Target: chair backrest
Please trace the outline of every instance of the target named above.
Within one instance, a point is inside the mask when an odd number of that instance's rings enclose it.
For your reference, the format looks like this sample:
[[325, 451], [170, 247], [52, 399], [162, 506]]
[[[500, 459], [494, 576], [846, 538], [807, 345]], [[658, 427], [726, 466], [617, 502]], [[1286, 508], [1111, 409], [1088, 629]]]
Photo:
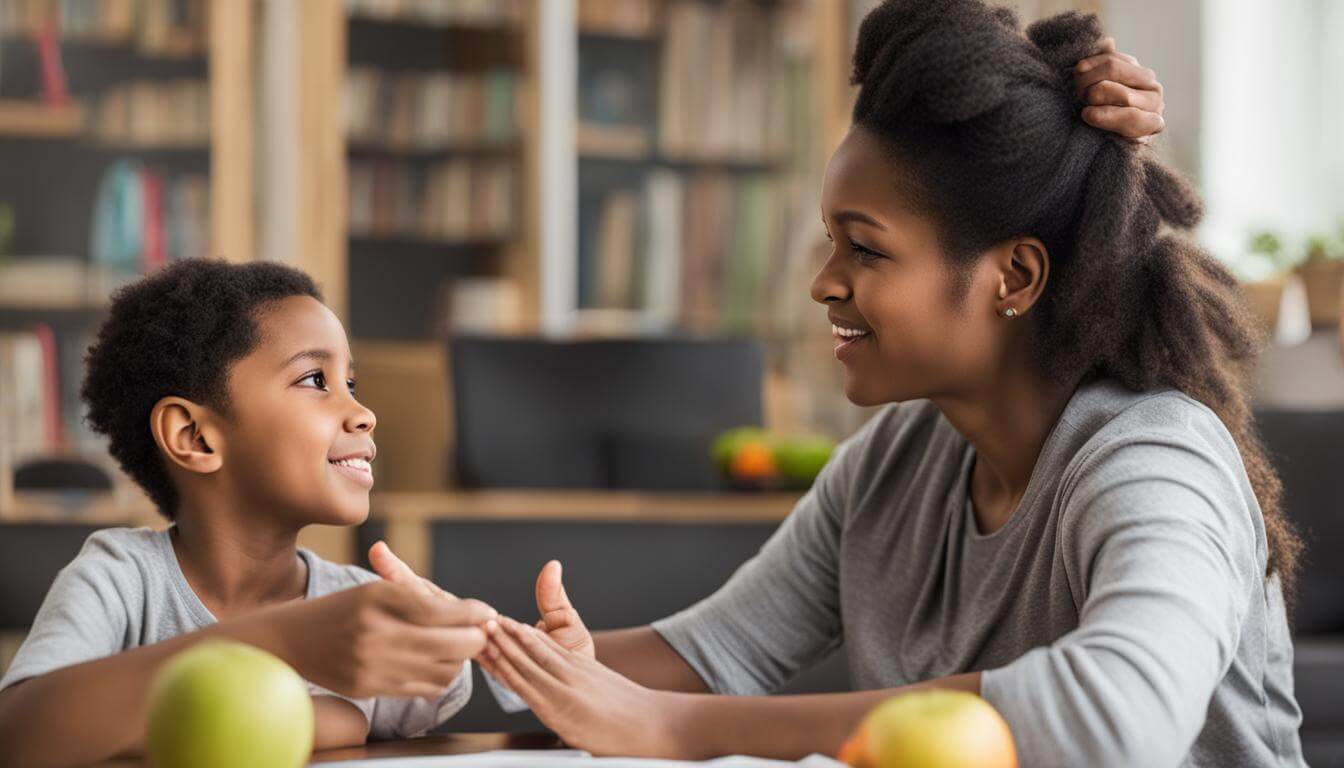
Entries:
[[80, 551], [86, 538], [100, 527], [89, 525], [36, 523], [32, 524], [8, 523], [0, 526], [0, 631], [21, 630], [29, 628], [46, 594], [57, 575]]
[[531, 338], [461, 337], [450, 342], [457, 480], [463, 487], [608, 488], [663, 490], [708, 490], [720, 484], [708, 457], [710, 443], [720, 431], [740, 425], [759, 425], [762, 421], [763, 350], [757, 342], [732, 339], [689, 339], [562, 341]]
[[1344, 558], [1339, 555], [1344, 552], [1344, 411], [1262, 409], [1256, 413], [1263, 442], [1283, 482], [1285, 509], [1288, 516], [1299, 528], [1307, 544], [1305, 563], [1301, 572], [1294, 616], [1295, 631], [1299, 634], [1344, 633]]

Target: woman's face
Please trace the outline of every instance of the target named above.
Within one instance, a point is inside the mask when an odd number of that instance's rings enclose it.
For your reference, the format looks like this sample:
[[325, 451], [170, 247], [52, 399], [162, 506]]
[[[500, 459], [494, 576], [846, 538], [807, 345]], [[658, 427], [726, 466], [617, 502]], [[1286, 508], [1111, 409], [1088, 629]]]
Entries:
[[854, 127], [831, 158], [824, 179], [821, 204], [823, 220], [834, 248], [810, 288], [814, 300], [827, 306], [836, 342], [835, 354], [845, 368], [845, 394], [855, 404], [866, 406], [898, 401], [954, 395], [990, 374], [1002, 319], [995, 310], [999, 280], [989, 259], [976, 260], [965, 295], [954, 284], [953, 271], [939, 245], [934, 221], [916, 211], [898, 194], [901, 168], [876, 137]]

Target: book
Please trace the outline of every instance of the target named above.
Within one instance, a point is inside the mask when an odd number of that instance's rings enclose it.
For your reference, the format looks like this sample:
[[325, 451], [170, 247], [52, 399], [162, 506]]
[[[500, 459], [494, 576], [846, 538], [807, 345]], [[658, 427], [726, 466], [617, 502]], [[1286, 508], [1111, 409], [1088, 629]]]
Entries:
[[205, 47], [205, 31], [208, 0], [6, 0], [0, 3], [0, 36], [37, 37], [46, 25], [53, 23], [61, 41], [85, 41], [103, 44], [126, 44], [142, 54], [177, 58], [201, 55]]
[[106, 88], [90, 101], [88, 130], [94, 139], [107, 144], [152, 147], [209, 148], [211, 122], [209, 88], [205, 80], [185, 78], [172, 80], [136, 80]]
[[640, 322], [653, 327], [677, 327], [698, 332], [777, 333], [776, 322], [781, 315], [771, 292], [782, 289], [789, 266], [790, 243], [797, 237], [797, 214], [807, 201], [802, 180], [763, 172], [746, 174], [707, 170], [689, 174], [667, 169], [650, 172], [639, 189], [620, 189], [584, 198], [580, 208], [579, 298], [580, 309], [624, 309], [644, 315]]
[[772, 6], [748, 2], [701, 3], [679, 2], [666, 5], [664, 40], [661, 47], [657, 141], [659, 151], [667, 157], [767, 163], [787, 159], [794, 144], [807, 137], [793, 135], [798, 126], [783, 117], [811, 110], [806, 91], [794, 85], [793, 79], [807, 73], [806, 14], [787, 2]]
[[52, 407], [46, 401], [50, 393], [48, 386], [43, 344], [37, 333], [30, 332], [0, 332], [0, 427], [0, 440], [4, 441], [5, 454], [14, 462], [45, 453], [54, 448], [49, 431], [49, 416]]
[[350, 70], [344, 83], [342, 107], [347, 137], [354, 144], [392, 150], [451, 148], [475, 145], [486, 147], [507, 147], [518, 138], [518, 77], [512, 70], [494, 69], [479, 73], [442, 72], [392, 73], [366, 67], [357, 67]]
[[510, 159], [455, 158], [431, 163], [415, 163], [401, 160], [355, 161], [350, 163], [348, 173], [348, 233], [354, 236], [421, 239], [429, 241], [502, 240], [512, 236], [516, 206], [514, 162]]
[[206, 256], [209, 238], [208, 178], [197, 173], [175, 173], [123, 159], [115, 163], [104, 173], [96, 192], [91, 233], [90, 252], [95, 263], [121, 273], [146, 273], [170, 260]]

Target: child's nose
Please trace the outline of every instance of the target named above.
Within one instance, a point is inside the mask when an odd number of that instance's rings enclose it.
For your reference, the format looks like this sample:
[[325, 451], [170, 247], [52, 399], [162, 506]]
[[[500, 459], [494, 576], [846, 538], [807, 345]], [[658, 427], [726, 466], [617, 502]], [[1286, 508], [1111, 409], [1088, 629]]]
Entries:
[[356, 432], [372, 432], [376, 425], [376, 417], [373, 411], [366, 407], [355, 401], [354, 408], [346, 421], [346, 427], [347, 431]]

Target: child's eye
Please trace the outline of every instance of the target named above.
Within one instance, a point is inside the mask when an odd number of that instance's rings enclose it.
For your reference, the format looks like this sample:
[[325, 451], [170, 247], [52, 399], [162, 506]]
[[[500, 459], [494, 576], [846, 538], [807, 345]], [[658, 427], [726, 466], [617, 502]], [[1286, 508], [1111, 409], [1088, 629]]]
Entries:
[[850, 241], [850, 247], [856, 254], [858, 260], [862, 263], [869, 263], [882, 258], [882, 255], [854, 241]]
[[347, 379], [347, 383], [348, 391], [353, 395], [356, 391], [356, 381], [353, 379]]
[[303, 377], [296, 383], [299, 384], [312, 380], [312, 387], [325, 391], [327, 390], [327, 387], [324, 373], [320, 371], [315, 371]]

